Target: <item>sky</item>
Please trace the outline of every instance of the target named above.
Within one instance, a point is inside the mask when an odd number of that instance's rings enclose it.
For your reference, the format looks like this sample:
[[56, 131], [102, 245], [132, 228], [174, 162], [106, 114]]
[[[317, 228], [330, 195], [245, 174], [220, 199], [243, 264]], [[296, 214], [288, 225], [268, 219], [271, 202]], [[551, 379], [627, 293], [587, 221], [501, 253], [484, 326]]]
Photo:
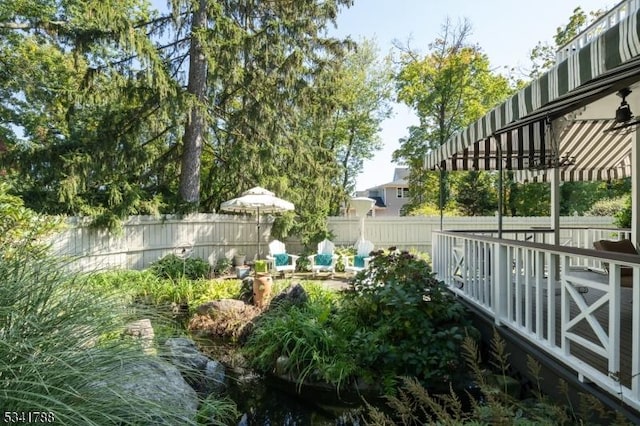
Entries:
[[[529, 52], [540, 41], [552, 42], [556, 29], [566, 24], [574, 9], [579, 6], [586, 12], [602, 9], [609, 10], [620, 1], [590, 0], [538, 0], [534, 2], [514, 0], [356, 0], [354, 6], [341, 12], [337, 20], [337, 28], [331, 30], [330, 34], [339, 37], [349, 36], [356, 41], [366, 38], [375, 40], [382, 56], [391, 51], [394, 39], [405, 45], [408, 39], [414, 49], [426, 52], [428, 44], [436, 38], [447, 17], [453, 22], [466, 17], [471, 23], [473, 30], [469, 41], [480, 46], [487, 55], [494, 69], [514, 68], [526, 69], [530, 63]], [[356, 190], [363, 190], [392, 181], [394, 168], [398, 166], [391, 161], [393, 151], [399, 147], [399, 139], [408, 135], [407, 127], [418, 123], [416, 116], [405, 105], [395, 104], [393, 117], [384, 121], [381, 126], [381, 137], [385, 147], [371, 160], [365, 161], [363, 172], [358, 176]]]

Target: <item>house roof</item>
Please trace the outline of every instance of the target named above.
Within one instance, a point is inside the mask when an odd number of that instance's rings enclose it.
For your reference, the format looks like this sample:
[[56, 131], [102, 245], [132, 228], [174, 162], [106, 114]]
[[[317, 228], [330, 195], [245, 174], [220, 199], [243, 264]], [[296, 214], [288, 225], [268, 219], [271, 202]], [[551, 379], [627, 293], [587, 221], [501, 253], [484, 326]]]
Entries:
[[409, 169], [404, 167], [398, 167], [400, 168], [395, 168], [394, 172], [393, 181], [389, 182], [369, 188], [365, 191], [368, 191], [384, 187], [408, 187], [408, 183], [406, 179], [409, 173]]
[[625, 130], [606, 132], [614, 123], [615, 112], [621, 101], [615, 92], [628, 87], [633, 91], [627, 98], [628, 105], [640, 107], [640, 10], [632, 12], [538, 79], [425, 157], [425, 165], [430, 169], [463, 170], [520, 170], [517, 174], [519, 179], [545, 179], [550, 168], [559, 167], [562, 180], [587, 180], [620, 178], [630, 174], [631, 126]]
[[375, 197], [368, 197], [374, 199], [375, 201], [374, 207], [379, 208], [385, 208], [387, 207], [384, 202], [382, 198], [377, 196]]

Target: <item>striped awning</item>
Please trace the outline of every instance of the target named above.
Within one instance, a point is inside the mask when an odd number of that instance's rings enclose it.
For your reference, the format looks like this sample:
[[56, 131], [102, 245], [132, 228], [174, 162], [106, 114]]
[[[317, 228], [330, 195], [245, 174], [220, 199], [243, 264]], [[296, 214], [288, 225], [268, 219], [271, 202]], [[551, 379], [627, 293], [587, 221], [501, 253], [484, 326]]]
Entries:
[[[558, 167], [561, 181], [607, 181], [631, 176], [631, 153], [634, 128], [630, 127], [626, 129], [613, 132], [604, 132], [614, 124], [612, 120], [578, 120], [568, 123], [559, 136], [558, 158], [562, 161]], [[520, 182], [533, 181], [547, 181], [550, 177], [550, 169], [543, 169], [531, 168], [527, 169], [518, 169], [515, 173], [515, 179]], [[561, 164], [564, 158], [565, 164]]]
[[425, 167], [429, 169], [462, 170], [498, 170], [498, 153], [504, 170], [521, 170], [524, 180], [545, 179], [545, 165], [573, 157], [575, 162], [565, 162], [560, 175], [566, 180], [611, 179], [630, 175], [630, 131], [602, 132], [613, 124], [610, 120], [564, 120], [569, 113], [615, 92], [640, 80], [640, 10], [636, 10], [567, 59], [558, 64], [554, 68], [425, 157]]
[[[549, 175], [549, 169], [556, 167], [560, 169], [560, 176], [562, 181], [583, 181], [620, 179], [631, 175], [631, 148], [633, 128], [611, 132], [604, 132], [613, 126], [613, 120], [577, 120], [565, 121], [559, 127], [541, 121], [477, 142], [441, 163], [442, 168], [446, 170], [501, 170], [513, 171], [517, 181], [546, 181]], [[498, 164], [498, 158], [502, 158], [502, 165]]]

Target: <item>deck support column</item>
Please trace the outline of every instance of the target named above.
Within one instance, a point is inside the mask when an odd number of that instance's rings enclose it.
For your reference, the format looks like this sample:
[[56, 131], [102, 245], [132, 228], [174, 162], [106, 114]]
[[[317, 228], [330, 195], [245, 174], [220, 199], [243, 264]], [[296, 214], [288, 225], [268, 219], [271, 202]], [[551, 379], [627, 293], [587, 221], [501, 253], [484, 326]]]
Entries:
[[559, 215], [560, 205], [560, 176], [558, 168], [552, 168], [550, 171], [550, 217], [551, 221], [550, 225], [553, 232], [553, 245], [559, 245], [560, 241], [560, 226], [559, 221], [560, 213]]
[[[552, 243], [555, 245], [560, 245], [560, 212], [559, 214], [560, 206], [560, 174], [558, 168], [552, 168], [550, 172], [550, 185], [551, 189], [550, 194], [550, 213], [551, 221], [550, 225], [553, 232], [553, 239]], [[553, 277], [556, 281], [560, 279], [559, 266], [560, 264], [556, 254], [551, 255], [555, 256], [554, 263], [556, 267], [553, 270]]]
[[640, 200], [640, 178], [639, 174], [640, 170], [640, 150], [638, 146], [638, 142], [640, 139], [640, 127], [636, 127], [636, 131], [632, 133], [631, 150], [631, 182], [632, 186], [631, 191], [631, 217], [631, 240], [637, 248], [638, 247], [640, 227], [640, 214], [637, 214]]

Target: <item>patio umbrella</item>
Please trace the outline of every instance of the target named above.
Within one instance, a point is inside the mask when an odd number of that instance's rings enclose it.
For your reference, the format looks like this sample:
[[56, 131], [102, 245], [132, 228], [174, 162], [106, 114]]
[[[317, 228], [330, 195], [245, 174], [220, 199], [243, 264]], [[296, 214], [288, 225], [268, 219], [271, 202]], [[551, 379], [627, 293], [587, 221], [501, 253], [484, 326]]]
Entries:
[[260, 187], [254, 187], [242, 193], [240, 197], [223, 202], [220, 207], [222, 211], [242, 213], [257, 214], [257, 253], [259, 259], [260, 257], [260, 213], [277, 213], [294, 210], [294, 206], [292, 203], [277, 197], [272, 192]]

